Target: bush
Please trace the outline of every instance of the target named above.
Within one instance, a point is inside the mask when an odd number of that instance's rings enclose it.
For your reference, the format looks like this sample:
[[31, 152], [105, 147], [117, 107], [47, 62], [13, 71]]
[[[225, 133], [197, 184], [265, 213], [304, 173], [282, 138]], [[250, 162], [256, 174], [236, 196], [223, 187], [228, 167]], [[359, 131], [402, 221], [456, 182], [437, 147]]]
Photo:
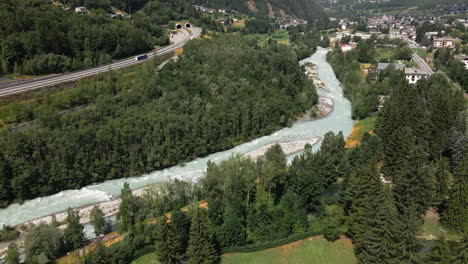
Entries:
[[0, 232], [0, 241], [9, 241], [17, 238], [20, 234], [20, 232], [15, 229], [16, 228], [10, 226], [4, 225], [2, 230]]

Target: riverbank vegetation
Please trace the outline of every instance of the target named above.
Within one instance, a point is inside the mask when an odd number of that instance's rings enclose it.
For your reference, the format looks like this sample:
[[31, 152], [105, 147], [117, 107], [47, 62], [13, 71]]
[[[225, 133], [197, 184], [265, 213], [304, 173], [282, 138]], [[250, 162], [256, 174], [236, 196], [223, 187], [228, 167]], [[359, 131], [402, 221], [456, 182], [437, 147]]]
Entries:
[[[376, 51], [373, 37], [372, 39], [360, 41], [355, 49], [344, 53], [339, 47], [327, 55], [327, 61], [331, 64], [338, 79], [343, 86], [345, 96], [352, 102], [352, 115], [353, 119], [364, 119], [378, 110], [380, 103], [379, 96], [388, 96], [392, 90], [404, 77], [404, 72], [393, 67], [389, 67], [381, 72], [377, 78], [375, 72], [370, 72], [366, 75], [362, 74], [361, 64], [369, 64], [376, 63], [379, 55]], [[401, 49], [406, 49], [403, 45]]]
[[[346, 157], [343, 136], [328, 133], [319, 152], [313, 153], [309, 146], [304, 154], [296, 158], [291, 165], [287, 166], [286, 157], [278, 145], [273, 146], [264, 156], [256, 161], [240, 156], [234, 156], [218, 165], [210, 162], [205, 176], [196, 184], [179, 181], [169, 182], [160, 187], [146, 189], [142, 196], [133, 196], [127, 184], [122, 191], [118, 220], [120, 231], [126, 234], [123, 240], [107, 249], [109, 256], [113, 256], [107, 263], [128, 263], [137, 258], [137, 255], [154, 251], [161, 263], [169, 263], [168, 259], [179, 260], [186, 257], [190, 263], [201, 263], [195, 260], [203, 256], [207, 263], [218, 263], [222, 252], [249, 252], [264, 249], [307, 238], [313, 235], [325, 233], [328, 239], [335, 241], [343, 231], [339, 225], [343, 219], [340, 210], [336, 211], [336, 196], [326, 193], [338, 176], [326, 169], [336, 167], [335, 171], [342, 173], [346, 168], [341, 165]], [[94, 263], [95, 259], [99, 258], [98, 253], [92, 253], [86, 257], [86, 263]], [[129, 248], [140, 248], [140, 252], [134, 252]]]
[[161, 72], [155, 73], [154, 67], [145, 67], [130, 81], [121, 82], [113, 77], [101, 82], [91, 82], [87, 84], [88, 88], [99, 92], [92, 106], [77, 112], [59, 116], [45, 106], [41, 109], [38, 121], [35, 125], [22, 131], [14, 132], [3, 131], [0, 137], [0, 200], [4, 206], [13, 201], [19, 201], [74, 188], [105, 180], [136, 175], [173, 165], [231, 147], [251, 138], [270, 133], [281, 127], [291, 124], [294, 119], [311, 107], [318, 100], [313, 85], [302, 73], [294, 52], [287, 47], [273, 43], [261, 46], [240, 36], [220, 36], [215, 38], [195, 41], [189, 44], [177, 62], [168, 64]]

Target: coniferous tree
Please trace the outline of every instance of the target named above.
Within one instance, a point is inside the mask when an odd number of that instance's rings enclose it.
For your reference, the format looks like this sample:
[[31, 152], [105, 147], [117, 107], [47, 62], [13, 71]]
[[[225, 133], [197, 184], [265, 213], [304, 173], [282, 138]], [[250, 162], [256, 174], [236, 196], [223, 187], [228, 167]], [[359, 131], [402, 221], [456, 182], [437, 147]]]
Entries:
[[76, 249], [80, 247], [82, 244], [85, 238], [84, 233], [84, 227], [80, 222], [80, 218], [77, 212], [76, 213], [73, 209], [69, 208], [68, 211], [68, 215], [66, 221], [67, 226], [65, 229], [63, 234], [66, 247], [70, 250]]
[[179, 241], [176, 233], [172, 224], [168, 223], [168, 219], [165, 217], [160, 217], [158, 220], [158, 232], [156, 240], [156, 254], [160, 262], [166, 264], [174, 264], [179, 263], [182, 257], [181, 253], [182, 249], [181, 243]]
[[399, 151], [401, 156], [397, 159], [394, 167], [393, 182], [395, 184], [394, 193], [397, 207], [402, 214], [410, 205], [414, 206], [417, 214], [419, 215], [425, 212], [432, 201], [433, 197], [434, 182], [432, 169], [428, 164], [427, 155], [424, 151], [422, 146], [417, 144], [410, 128], [404, 128], [399, 139], [401, 144]]
[[468, 136], [466, 132], [466, 123], [468, 119], [468, 111], [464, 111], [459, 113], [450, 131], [449, 138], [449, 149], [450, 153], [451, 169], [452, 173], [455, 173], [458, 169], [459, 166], [462, 166], [465, 156], [467, 152], [468, 144]]
[[399, 261], [401, 246], [400, 240], [402, 235], [402, 226], [390, 187], [386, 187], [385, 191], [383, 204], [379, 207], [376, 215], [376, 219], [378, 224], [374, 229], [377, 239], [376, 247], [373, 248], [383, 263], [394, 264], [398, 263]]
[[180, 210], [177, 210], [172, 214], [171, 221], [172, 226], [173, 224], [174, 230], [181, 245], [181, 254], [184, 254], [186, 251], [188, 246], [190, 227], [191, 223], [190, 219], [185, 213]]
[[468, 165], [468, 161], [465, 161], [463, 165], [459, 168], [457, 173], [455, 176], [455, 180], [454, 184], [451, 189], [449, 197], [445, 205], [446, 209], [442, 214], [441, 221], [443, 224], [452, 229], [461, 232], [468, 232]]
[[453, 250], [453, 262], [450, 264], [464, 264], [468, 263], [468, 235], [465, 233], [464, 237]]
[[358, 189], [351, 202], [350, 213], [350, 230], [353, 240], [356, 245], [355, 251], [358, 258], [362, 263], [378, 263], [382, 260], [379, 256], [378, 246], [381, 238], [379, 233], [381, 228], [379, 220], [376, 213], [378, 209], [384, 202], [384, 197], [383, 188], [374, 166], [369, 165], [357, 170], [353, 177], [358, 177], [356, 182], [360, 187], [357, 186], [353, 187]]
[[337, 179], [342, 177], [344, 173], [343, 167], [343, 160], [344, 156], [345, 144], [344, 138], [342, 132], [340, 132], [336, 135], [332, 132], [327, 132], [324, 136], [320, 151], [318, 154], [318, 163], [314, 166], [319, 167], [315, 170], [321, 175], [325, 188], [334, 183]]
[[288, 188], [295, 193], [300, 195], [304, 201], [306, 209], [310, 210], [319, 207], [320, 203], [319, 199], [321, 194], [323, 194], [325, 184], [321, 174], [314, 168], [315, 162], [317, 155], [311, 151], [311, 147], [305, 149], [304, 154], [294, 158], [288, 170]]
[[204, 212], [200, 209], [196, 209], [194, 217], [191, 224], [190, 233], [190, 237], [189, 244], [187, 252], [188, 260], [187, 264], [205, 264], [220, 263], [220, 254], [217, 249], [215, 239], [208, 222], [208, 220]]
[[435, 200], [438, 201], [444, 201], [449, 192], [449, 182], [452, 177], [450, 173], [450, 166], [449, 161], [445, 158], [441, 158], [436, 162], [435, 167]]
[[412, 202], [401, 214], [402, 230], [402, 234], [400, 239], [401, 243], [400, 254], [401, 262], [405, 262], [409, 263], [416, 262], [420, 261], [417, 255], [420, 246], [416, 236], [417, 230], [422, 222], [420, 215], [417, 211], [416, 207]]
[[445, 237], [445, 236], [442, 235], [435, 243], [435, 244], [431, 249], [431, 251], [427, 260], [431, 262], [429, 263], [442, 264], [449, 264], [453, 261], [451, 261], [452, 256], [448, 242]]

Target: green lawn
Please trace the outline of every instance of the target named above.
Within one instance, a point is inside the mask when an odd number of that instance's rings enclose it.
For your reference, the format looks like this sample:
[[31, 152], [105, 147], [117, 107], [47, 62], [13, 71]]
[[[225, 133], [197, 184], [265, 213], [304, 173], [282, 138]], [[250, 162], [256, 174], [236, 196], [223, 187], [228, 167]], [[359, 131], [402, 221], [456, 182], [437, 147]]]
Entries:
[[417, 53], [422, 59], [426, 59], [426, 57], [427, 51], [425, 49], [419, 48], [413, 48], [413, 51]]
[[340, 239], [333, 243], [329, 242], [323, 238], [319, 237], [308, 238], [308, 239], [272, 249], [249, 253], [245, 253], [227, 254], [223, 256], [222, 264], [284, 264], [288, 263], [301, 264], [346, 264], [357, 263], [352, 247], [351, 241], [348, 239]]
[[[353, 250], [351, 240], [344, 238], [332, 243], [321, 237], [314, 237], [275, 248], [251, 253], [244, 253], [224, 254], [222, 264], [284, 264], [288, 263], [295, 264], [352, 264], [357, 263]], [[150, 253], [139, 258], [130, 264], [159, 264], [154, 253]]]
[[286, 30], [276, 31], [272, 36], [272, 40], [276, 41], [283, 44], [289, 43], [289, 32]]
[[376, 59], [378, 61], [387, 60], [385, 61], [390, 61], [392, 58], [394, 54], [394, 50], [386, 48], [377, 48], [376, 51], [377, 54]]
[[156, 254], [154, 253], [149, 253], [133, 261], [131, 264], [160, 264], [160, 263], [156, 258]]

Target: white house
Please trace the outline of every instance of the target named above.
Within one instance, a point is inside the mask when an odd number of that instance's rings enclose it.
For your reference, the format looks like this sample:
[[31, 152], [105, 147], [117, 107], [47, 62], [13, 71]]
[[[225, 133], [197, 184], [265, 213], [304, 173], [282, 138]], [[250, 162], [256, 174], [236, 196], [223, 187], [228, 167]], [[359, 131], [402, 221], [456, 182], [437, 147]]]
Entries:
[[434, 38], [433, 43], [433, 47], [436, 48], [441, 48], [446, 47], [451, 48], [455, 48], [455, 46], [454, 39], [450, 37], [445, 37], [441, 38]]
[[345, 44], [340, 44], [340, 45], [342, 52], [346, 53], [346, 52], [350, 51], [355, 48], [355, 45]]
[[413, 67], [409, 68], [405, 68], [405, 77], [407, 81], [411, 84], [413, 84], [417, 83], [420, 79], [429, 77], [429, 73], [421, 69], [417, 69]]

